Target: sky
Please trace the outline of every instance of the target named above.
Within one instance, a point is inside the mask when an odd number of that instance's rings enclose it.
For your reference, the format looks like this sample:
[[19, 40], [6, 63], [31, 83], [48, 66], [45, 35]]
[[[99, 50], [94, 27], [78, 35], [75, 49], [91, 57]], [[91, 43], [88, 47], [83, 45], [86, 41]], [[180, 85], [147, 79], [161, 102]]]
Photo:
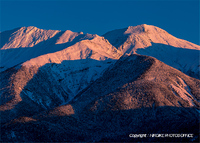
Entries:
[[42, 29], [63, 30], [70, 30], [74, 32], [79, 32], [102, 35], [109, 31], [117, 29], [125, 28], [129, 26], [134, 26], [142, 24], [154, 25], [163, 29], [174, 36], [194, 43], [200, 45], [199, 32], [199, 1], [197, 0], [150, 0], [128, 0], [130, 1], [122, 0], [100, 0], [102, 1], [96, 0], [91, 1], [79, 0], [72, 0], [74, 1], [66, 0], [57, 1], [51, 0], [37, 0], [29, 1], [31, 0], [24, 1], [26, 0], [19, 1], [15, 0], [0, 0], [0, 31], [4, 31], [13, 29], [18, 27], [29, 26], [35, 26]]

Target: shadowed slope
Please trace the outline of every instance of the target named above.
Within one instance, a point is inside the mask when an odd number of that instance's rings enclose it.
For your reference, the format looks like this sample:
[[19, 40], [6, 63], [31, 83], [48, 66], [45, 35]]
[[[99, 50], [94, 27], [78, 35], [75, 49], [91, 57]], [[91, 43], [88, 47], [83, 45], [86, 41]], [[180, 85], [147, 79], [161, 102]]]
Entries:
[[9, 40], [13, 33], [19, 30], [21, 28], [15, 28], [15, 29], [2, 32], [0, 32], [0, 38], [1, 40], [0, 45], [1, 49]]
[[89, 59], [75, 60], [63, 61], [59, 64], [53, 63], [49, 63], [39, 68], [36, 66], [26, 67], [28, 66], [23, 66], [19, 69], [12, 68], [5, 71], [1, 73], [1, 80], [3, 84], [1, 84], [1, 106], [0, 106], [2, 122], [10, 121], [9, 120], [22, 115], [30, 116], [40, 111], [47, 110], [68, 102], [76, 96], [80, 92], [102, 75], [102, 74], [106, 68], [115, 63], [115, 61], [110, 59], [103, 61], [99, 61], [95, 60]]
[[154, 57], [159, 60], [172, 67], [177, 69], [190, 76], [198, 79], [200, 78], [199, 63], [200, 63], [199, 59], [199, 55], [200, 51], [199, 50], [183, 48], [178, 48], [164, 44], [152, 43], [152, 46], [150, 46], [144, 49], [143, 48], [139, 49], [136, 51], [138, 54], [150, 56]]
[[86, 107], [89, 111], [93, 110], [96, 112], [107, 110], [125, 110], [145, 107], [160, 106], [192, 107], [199, 107], [200, 103], [199, 102], [199, 93], [200, 81], [196, 79], [192, 78], [173, 68], [161, 62], [156, 59], [151, 57], [135, 55], [132, 55], [127, 57], [123, 57], [118, 61], [103, 74], [103, 76], [96, 80], [85, 92], [78, 96], [73, 100], [72, 105], [75, 109], [75, 113], [81, 113]]

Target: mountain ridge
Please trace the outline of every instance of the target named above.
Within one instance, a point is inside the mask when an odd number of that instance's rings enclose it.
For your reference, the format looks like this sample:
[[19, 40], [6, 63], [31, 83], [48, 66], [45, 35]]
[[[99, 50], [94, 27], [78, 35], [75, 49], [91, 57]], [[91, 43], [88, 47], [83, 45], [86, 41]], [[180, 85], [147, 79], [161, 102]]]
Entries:
[[[171, 66], [176, 68], [191, 76], [199, 77], [197, 71], [199, 63], [198, 52], [200, 50], [200, 46], [196, 45], [184, 40], [176, 38], [168, 33], [164, 30], [155, 26], [144, 24], [136, 26], [130, 26], [127, 28], [115, 30], [108, 32], [102, 36], [99, 36], [95, 34], [84, 34], [81, 32], [73, 32], [69, 30], [64, 31], [54, 30], [44, 30], [33, 26], [16, 29], [17, 31], [6, 34], [6, 31], [1, 33], [1, 37], [5, 37], [11, 34], [10, 38], [1, 39], [1, 57], [0, 56], [1, 67], [0, 71], [3, 71], [18, 64], [39, 56], [63, 50], [81, 41], [88, 40], [95, 41], [96, 44], [104, 44], [103, 46], [109, 47], [110, 43], [114, 49], [117, 48], [116, 53], [124, 54], [128, 53], [129, 54], [134, 53], [151, 56], [156, 58], [166, 63]], [[187, 52], [181, 53], [184, 49], [198, 50], [195, 53], [189, 51], [190, 58], [194, 58], [195, 63], [191, 65], [191, 61], [186, 64], [183, 61], [184, 57], [187, 57]], [[165, 52], [175, 59], [162, 59], [166, 55]], [[149, 50], [149, 47], [154, 47], [153, 50]], [[174, 54], [179, 54], [179, 55], [180, 59]], [[95, 37], [99, 40], [91, 40], [95, 38]], [[101, 42], [101, 37], [103, 38], [102, 43]], [[175, 49], [171, 49], [172, 46]], [[106, 41], [107, 45], [105, 45]], [[158, 53], [162, 55], [158, 55]], [[195, 54], [195, 56], [191, 55]], [[91, 46], [94, 47], [95, 45]]]
[[[1, 142], [93, 142], [164, 142], [197, 142], [199, 139], [199, 118], [200, 96], [199, 90], [200, 86], [199, 73], [199, 46], [177, 38], [157, 27], [144, 24], [138, 26], [121, 29], [109, 32], [103, 36], [95, 34], [85, 34], [79, 32], [52, 30], [44, 30], [34, 27], [24, 27], [0, 33], [1, 40], [0, 65], [0, 103], [1, 125]], [[194, 138], [131, 138], [131, 134], [149, 134], [186, 134], [191, 133]]]
[[[55, 80], [61, 80], [71, 82], [70, 84], [66, 82], [63, 86], [69, 90], [58, 89], [68, 96], [73, 97], [90, 84], [90, 82], [95, 80], [100, 77], [105, 70], [110, 67], [123, 55], [135, 53], [151, 56], [187, 74], [196, 78], [199, 78], [199, 49], [200, 46], [194, 44], [196, 48], [191, 47], [187, 42], [184, 44], [184, 40], [181, 41], [160, 28], [150, 25], [143, 24], [136, 26], [130, 26], [127, 28], [111, 31], [101, 36], [94, 34], [84, 34], [81, 32], [73, 32], [69, 30], [64, 31], [54, 30], [45, 30], [32, 26], [19, 28], [9, 31], [2, 32], [0, 37], [3, 37], [1, 48], [1, 54], [0, 59], [1, 67], [2, 75], [7, 77], [2, 77], [2, 80], [5, 85], [1, 85], [1, 94], [2, 98], [10, 97], [9, 92], [11, 91], [12, 95], [17, 98], [20, 103], [20, 95], [26, 85], [41, 69], [47, 72], [45, 68], [52, 72], [50, 76], [60, 78], [52, 78]], [[73, 62], [79, 65], [77, 66], [72, 64], [68, 65], [72, 60], [80, 60], [80, 62]], [[20, 74], [29, 76], [23, 78], [19, 77]], [[28, 96], [32, 94], [32, 92], [26, 91]], [[83, 71], [88, 71], [84, 74], [77, 71]], [[180, 44], [184, 46], [181, 47], [175, 47]], [[15, 85], [11, 82], [17, 81]], [[49, 78], [49, 83], [53, 82]], [[12, 72], [8, 74], [7, 72]]]

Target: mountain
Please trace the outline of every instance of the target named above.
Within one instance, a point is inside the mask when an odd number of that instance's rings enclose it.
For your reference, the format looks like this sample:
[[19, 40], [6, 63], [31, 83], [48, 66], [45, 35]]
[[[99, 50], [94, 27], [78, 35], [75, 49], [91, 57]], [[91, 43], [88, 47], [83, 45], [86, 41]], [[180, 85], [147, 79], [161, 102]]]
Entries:
[[[134, 27], [111, 31], [102, 36], [94, 34], [85, 34], [79, 32], [52, 30], [44, 30], [32, 26], [18, 28], [0, 33], [1, 40], [0, 73], [0, 99], [1, 123], [2, 136], [1, 141], [19, 142], [23, 141], [28, 142], [54, 141], [58, 142], [67, 141], [92, 141], [157, 141], [157, 139], [149, 138], [143, 140], [127, 137], [132, 133], [171, 133], [188, 133], [192, 131], [194, 135], [193, 141], [198, 141], [198, 126], [199, 122], [198, 115], [200, 103], [199, 88], [200, 83], [199, 78], [199, 54], [200, 46], [193, 44], [187, 41], [176, 38], [165, 31], [157, 27], [148, 25], [139, 25]], [[176, 141], [192, 141], [192, 138], [183, 138]], [[167, 138], [163, 141], [175, 141]]]
[[[97, 35], [79, 33], [70, 31], [70, 30], [65, 31], [51, 30], [44, 30], [36, 28], [37, 27], [23, 27], [17, 30], [12, 33], [9, 31], [2, 32], [0, 36], [2, 40], [1, 45], [1, 72], [16, 65], [21, 64], [27, 61], [38, 57], [44, 55], [51, 53], [56, 53], [59, 57], [54, 56], [53, 60], [57, 60], [58, 63], [64, 60], [72, 60], [84, 58], [91, 54], [92, 58], [97, 60], [106, 58], [105, 55], [113, 58], [113, 55], [116, 59], [119, 55], [116, 55], [112, 52], [116, 49], [107, 42], [104, 38]], [[77, 53], [73, 53], [70, 49], [74, 50], [78, 50]], [[92, 49], [87, 49], [88, 44]], [[91, 53], [95, 46], [98, 47]], [[65, 55], [61, 55], [61, 53], [65, 52]], [[47, 62], [40, 61], [44, 64]], [[72, 47], [74, 45], [76, 49]], [[95, 57], [95, 53], [98, 53]], [[85, 52], [81, 50], [86, 50]], [[41, 64], [40, 62], [36, 64]], [[66, 49], [67, 47], [71, 48]], [[61, 51], [58, 53], [55, 52]], [[66, 50], [62, 52], [62, 50]], [[44, 58], [45, 57], [39, 57]]]
[[179, 39], [173, 36], [164, 30], [158, 27], [150, 25], [142, 24], [143, 25], [134, 26], [130, 26], [127, 28], [110, 31], [103, 35], [109, 42], [120, 50], [124, 52], [122, 53], [133, 53], [137, 51], [137, 49], [144, 48], [148, 48], [146, 47], [152, 46], [151, 43], [156, 43], [168, 45], [179, 48], [183, 48], [190, 49], [200, 50], [200, 46], [197, 45], [192, 43], [185, 40]]
[[132, 26], [127, 27], [129, 28], [115, 30], [108, 32], [107, 33], [103, 35], [107, 40], [119, 50], [123, 53], [127, 53], [130, 54], [135, 53], [143, 55], [146, 55], [154, 57], [167, 64], [175, 68], [180, 70], [185, 73], [193, 77], [198, 78], [199, 78], [199, 54], [200, 46], [192, 43], [185, 40], [179, 39], [173, 36], [164, 30], [158, 27], [150, 25], [142, 24], [144, 25]]
[[[69, 101], [78, 93], [89, 85], [92, 81], [96, 80], [107, 67], [115, 62], [115, 60], [121, 56], [120, 52], [106, 40], [102, 37], [95, 35], [79, 33], [75, 33], [68, 30], [64, 32], [54, 31], [45, 31], [32, 27], [24, 28], [24, 27], [11, 34], [14, 38], [9, 38], [8, 42], [2, 47], [1, 58], [2, 67], [1, 78], [2, 83], [1, 86], [1, 105], [0, 107], [1, 111], [5, 111], [10, 110], [8, 114], [14, 113], [17, 117], [19, 112], [21, 112], [21, 106], [27, 106], [25, 112], [28, 113], [32, 111], [34, 105], [36, 111], [43, 109], [49, 109]], [[43, 37], [41, 38], [34, 38], [37, 40], [29, 40], [31, 37]], [[54, 37], [48, 36], [53, 33]], [[6, 48], [6, 45], [12, 45], [12, 47], [10, 46]], [[6, 36], [3, 32], [1, 36]], [[15, 118], [15, 115], [9, 117]], [[13, 35], [23, 35], [21, 36], [15, 36]], [[26, 46], [31, 45], [30, 48]], [[5, 115], [7, 117], [7, 111]]]
[[[118, 60], [112, 68], [104, 72], [103, 76], [96, 80], [85, 92], [80, 95], [79, 100], [74, 99], [76, 104], [72, 106], [77, 109], [76, 114], [80, 108], [80, 114], [84, 108], [90, 102], [95, 103], [89, 108], [96, 110], [126, 110], [138, 108], [149, 107], [165, 106], [186, 107], [199, 107], [199, 88], [200, 84], [199, 80], [190, 77], [175, 69], [171, 67], [166, 65], [158, 60], [150, 57], [137, 55], [133, 55], [129, 56], [125, 56]], [[79, 101], [81, 105], [76, 105]], [[110, 103], [112, 99], [112, 105]]]
[[[102, 76], [92, 83], [86, 90], [79, 94], [72, 100], [68, 104], [60, 106], [50, 110], [42, 112], [33, 116], [25, 117], [21, 117], [10, 122], [2, 126], [3, 133], [2, 140], [13, 141], [23, 141], [27, 142], [38, 141], [71, 141], [90, 141], [100, 142], [103, 141], [111, 142], [109, 141], [159, 141], [198, 141], [198, 125], [199, 121], [198, 114], [199, 116], [198, 109], [200, 105], [199, 100], [199, 94], [200, 80], [192, 78], [154, 58], [146, 56], [136, 55], [122, 56], [115, 64], [107, 69]], [[194, 138], [166, 138], [162, 139], [150, 138], [130, 138], [128, 134], [149, 134], [153, 133], [157, 134], [166, 133], [170, 134], [175, 133], [191, 133], [192, 130]], [[22, 136], [21, 131], [25, 134]]]

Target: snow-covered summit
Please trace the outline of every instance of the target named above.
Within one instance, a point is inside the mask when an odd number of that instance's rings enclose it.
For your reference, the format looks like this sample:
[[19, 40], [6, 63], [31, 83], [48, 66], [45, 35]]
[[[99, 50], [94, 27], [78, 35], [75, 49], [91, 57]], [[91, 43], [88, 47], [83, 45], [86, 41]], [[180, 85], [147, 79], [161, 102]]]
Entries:
[[127, 28], [115, 30], [109, 32], [103, 35], [106, 39], [120, 51], [124, 54], [130, 54], [135, 53], [143, 55], [146, 55], [154, 57], [171, 66], [182, 71], [187, 74], [194, 77], [198, 77], [199, 70], [198, 65], [199, 67], [199, 54], [200, 46], [187, 41], [175, 37], [164, 30], [158, 27], [150, 25], [142, 24], [143, 25], [134, 26], [130, 26]]
[[[8, 39], [4, 39], [7, 41], [1, 41], [6, 44], [4, 45], [0, 45], [2, 46], [1, 49], [6, 49], [19, 48], [32, 47], [43, 41], [45, 41], [53, 37], [58, 33], [61, 31], [55, 30], [46, 30], [40, 29], [36, 27], [32, 26], [28, 26], [30, 27], [22, 27], [18, 30], [12, 33]], [[3, 37], [7, 34], [6, 31], [1, 33], [1, 37]]]
[[181, 48], [193, 49], [200, 50], [200, 46], [197, 45], [192, 43], [185, 40], [179, 39], [173, 36], [164, 30], [158, 27], [150, 25], [144, 24], [136, 26], [130, 26], [127, 28], [114, 30], [106, 33], [106, 34], [103, 35], [109, 42], [115, 46], [121, 51], [124, 53], [134, 53], [139, 48], [144, 48], [148, 47], [152, 45], [151, 43], [158, 43], [172, 46], [176, 47]]
[[[30, 60], [35, 59], [36, 63], [33, 64], [38, 65], [43, 65], [52, 61], [59, 61], [59, 63], [65, 60], [77, 60], [85, 58], [88, 58], [88, 56], [85, 56], [84, 53], [90, 53], [89, 51], [93, 50], [92, 59], [99, 59], [112, 58], [116, 59], [120, 56], [113, 54], [118, 52], [115, 47], [111, 45], [108, 41], [101, 39], [104, 38], [95, 34], [84, 34], [81, 32], [73, 32], [69, 30], [64, 31], [54, 30], [45, 30], [35, 27], [31, 26], [27, 27], [22, 27], [16, 30], [9, 33], [8, 31], [2, 32], [0, 36], [3, 37], [2, 40], [0, 61], [1, 63], [1, 71], [5, 70], [16, 65], [21, 64]], [[43, 58], [41, 61], [41, 55]], [[60, 54], [57, 53], [60, 51]], [[90, 47], [88, 48], [85, 47]], [[58, 56], [55, 55], [60, 55]]]
[[125, 34], [138, 33], [147, 32], [149, 30], [149, 26], [151, 25], [141, 24], [143, 25], [133, 26], [129, 26], [124, 33]]

